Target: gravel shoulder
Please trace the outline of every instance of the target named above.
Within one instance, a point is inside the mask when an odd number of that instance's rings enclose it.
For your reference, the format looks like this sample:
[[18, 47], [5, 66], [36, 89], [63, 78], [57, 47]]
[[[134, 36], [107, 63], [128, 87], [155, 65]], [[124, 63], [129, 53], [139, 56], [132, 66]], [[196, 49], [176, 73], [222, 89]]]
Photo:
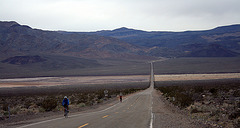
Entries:
[[196, 121], [188, 117], [188, 115], [179, 109], [172, 105], [167, 102], [169, 101], [164, 100], [159, 91], [155, 90], [152, 92], [153, 98], [153, 109], [152, 111], [154, 116], [153, 121], [153, 128], [203, 128], [207, 127], [205, 126], [199, 122]]

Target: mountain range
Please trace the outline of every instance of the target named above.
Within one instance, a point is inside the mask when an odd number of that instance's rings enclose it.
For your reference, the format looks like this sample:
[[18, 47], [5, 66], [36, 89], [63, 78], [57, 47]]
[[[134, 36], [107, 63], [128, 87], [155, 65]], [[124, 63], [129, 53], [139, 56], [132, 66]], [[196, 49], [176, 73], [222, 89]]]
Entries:
[[180, 73], [219, 72], [239, 71], [240, 37], [240, 25], [234, 25], [219, 27], [210, 30], [198, 31], [173, 32], [157, 31], [145, 31], [132, 29], [123, 27], [113, 30], [107, 30], [92, 32], [78, 32], [56, 31], [50, 31], [38, 29], [34, 29], [26, 25], [21, 25], [14, 21], [0, 21], [0, 78], [32, 77], [45, 76], [53, 76], [98, 75], [112, 75], [149, 74], [147, 61], [151, 60], [155, 60], [163, 57], [168, 58], [177, 58], [175, 59], [163, 59], [169, 61], [160, 62], [161, 66], [156, 66], [160, 73], [178, 73], [184, 71]]
[[184, 56], [199, 57], [223, 57], [238, 56], [240, 49], [240, 25], [231, 25], [227, 26], [218, 27], [214, 29], [210, 30], [198, 31], [173, 32], [166, 32], [156, 31], [150, 32], [144, 31], [125, 28], [125, 27], [113, 30], [114, 31], [103, 31], [91, 32], [91, 34], [101, 35], [101, 36], [117, 38], [130, 44], [147, 47], [148, 49], [146, 54], [154, 56], [173, 57], [180, 57]]
[[142, 49], [137, 46], [135, 46], [115, 38], [86, 34], [65, 34], [53, 31], [45, 31], [38, 29], [33, 29], [28, 26], [20, 25], [15, 22], [0, 22], [0, 53], [8, 55], [9, 54], [37, 54], [41, 53], [50, 54], [57, 54], [75, 56], [86, 58], [105, 58], [128, 57], [138, 57], [138, 52], [142, 52]]
[[158, 31], [145, 31], [126, 28], [125, 27], [113, 30], [107, 30], [92, 32], [77, 32], [55, 31], [48, 31], [37, 29], [33, 29], [30, 27], [25, 25], [21, 25], [13, 21], [8, 22], [0, 21], [0, 53], [3, 56], [26, 55], [51, 54], [69, 56], [73, 56], [90, 59], [103, 58], [116, 58], [121, 59], [132, 58], [136, 59], [164, 57], [229, 57], [238, 56], [240, 52], [240, 25], [234, 25], [218, 27], [214, 29], [201, 31], [170, 32]]

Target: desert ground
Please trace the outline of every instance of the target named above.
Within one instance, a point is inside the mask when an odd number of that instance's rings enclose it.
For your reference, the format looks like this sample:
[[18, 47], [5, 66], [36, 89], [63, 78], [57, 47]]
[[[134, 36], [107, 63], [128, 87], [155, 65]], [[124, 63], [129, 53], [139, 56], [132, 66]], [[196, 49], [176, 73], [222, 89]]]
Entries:
[[[119, 83], [144, 82], [148, 82], [149, 80], [149, 75], [126, 75], [124, 76], [88, 76], [68, 77], [45, 77], [29, 78], [25, 78], [5, 79], [0, 79], [0, 88], [9, 87], [16, 87], [35, 86], [47, 86], [68, 85], [78, 85], [85, 84], [83, 85], [100, 84]], [[225, 73], [221, 74], [187, 74], [167, 75], [155, 75], [155, 81], [169, 81], [188, 80], [200, 80], [219, 79], [223, 79], [240, 78], [240, 73]]]
[[[27, 119], [36, 119], [47, 115], [49, 110], [46, 108], [45, 103], [54, 102], [54, 109], [50, 110], [56, 115], [61, 115], [62, 108], [59, 102], [61, 102], [63, 96], [66, 95], [71, 99], [71, 111], [75, 112], [87, 110], [94, 106], [105, 104], [104, 96], [103, 91], [104, 89], [108, 89], [111, 97], [111, 101], [117, 101], [117, 96], [121, 90], [125, 94], [129, 94], [141, 90], [143, 90], [149, 87], [149, 75], [126, 75], [124, 76], [91, 76], [57, 77], [46, 77], [26, 78], [4, 79], [0, 79], [0, 90], [1, 118], [4, 126], [9, 125], [12, 123], [20, 122]], [[165, 108], [169, 108], [168, 101], [170, 104], [179, 105], [183, 108], [183, 112], [187, 112], [182, 116], [191, 117], [198, 122], [211, 126], [230, 126], [239, 125], [237, 116], [234, 116], [239, 112], [235, 109], [239, 102], [232, 102], [231, 99], [235, 98], [235, 99], [239, 98], [239, 83], [240, 73], [224, 73], [220, 74], [182, 74], [160, 75], [155, 75], [155, 88], [159, 90], [169, 85], [170, 89], [179, 86], [183, 87], [179, 94], [181, 96], [170, 96], [164, 95], [160, 96], [158, 91], [157, 99], [160, 100], [159, 95], [166, 105]], [[217, 114], [213, 115], [212, 113], [219, 113], [220, 108], [225, 110], [220, 115], [228, 115], [223, 118]], [[11, 120], [8, 120], [8, 106], [11, 106]], [[227, 98], [223, 100], [218, 97], [218, 93]], [[197, 98], [197, 99], [188, 98], [187, 92], [190, 92], [190, 97]], [[201, 93], [195, 93], [194, 89], [198, 91], [200, 87]], [[182, 101], [177, 98], [187, 98], [186, 100]], [[184, 106], [187, 102], [187, 105], [192, 104], [188, 107]], [[204, 95], [206, 98], [198, 99]], [[217, 88], [215, 93], [212, 88]], [[174, 102], [172, 102], [173, 97], [176, 97]], [[224, 101], [221, 105], [218, 101]], [[202, 116], [207, 114], [207, 116], [203, 118]], [[205, 107], [209, 109], [203, 110]], [[185, 88], [191, 90], [184, 90]], [[168, 114], [174, 116], [174, 114]], [[221, 91], [222, 89], [226, 91]], [[50, 99], [49, 101], [45, 99]]]
[[170, 75], [155, 75], [155, 81], [170, 81], [187, 80], [208, 80], [221, 79], [225, 79], [240, 78], [240, 73], [225, 73], [221, 74], [186, 74]]
[[135, 76], [88, 76], [70, 77], [47, 77], [29, 78], [25, 78], [7, 79], [0, 79], [0, 87], [15, 87], [34, 86], [48, 86], [67, 85], [79, 85], [83, 84], [85, 85], [102, 84], [119, 83], [144, 82], [148, 82], [149, 80], [149, 76], [147, 75], [137, 75]]

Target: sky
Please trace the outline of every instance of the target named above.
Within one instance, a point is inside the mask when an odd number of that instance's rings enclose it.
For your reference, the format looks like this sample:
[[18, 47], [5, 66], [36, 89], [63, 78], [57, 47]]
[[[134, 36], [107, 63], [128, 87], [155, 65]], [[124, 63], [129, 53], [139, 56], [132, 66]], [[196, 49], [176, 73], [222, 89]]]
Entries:
[[235, 24], [240, 24], [240, 0], [0, 0], [0, 21], [15, 21], [23, 25], [27, 25], [33, 28], [48, 30], [52, 30], [75, 31], [84, 32], [104, 30], [111, 30], [122, 27], [126, 27], [140, 30], [151, 31], [175, 31], [198, 30], [205, 30], [214, 28], [220, 26]]

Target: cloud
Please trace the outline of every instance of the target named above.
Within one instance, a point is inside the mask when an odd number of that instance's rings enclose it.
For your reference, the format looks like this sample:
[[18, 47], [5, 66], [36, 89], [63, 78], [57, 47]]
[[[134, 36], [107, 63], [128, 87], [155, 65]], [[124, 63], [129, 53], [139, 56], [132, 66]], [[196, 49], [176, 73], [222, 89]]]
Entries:
[[92, 31], [106, 29], [112, 29], [124, 26], [132, 28], [148, 30], [170, 30], [177, 31], [193, 29], [207, 29], [222, 25], [231, 24], [240, 22], [240, 9], [238, 6], [240, 2], [239, 0], [20, 0], [0, 0], [0, 20], [14, 20], [22, 24], [26, 24], [32, 27], [37, 28], [55, 30], [82, 31]]

